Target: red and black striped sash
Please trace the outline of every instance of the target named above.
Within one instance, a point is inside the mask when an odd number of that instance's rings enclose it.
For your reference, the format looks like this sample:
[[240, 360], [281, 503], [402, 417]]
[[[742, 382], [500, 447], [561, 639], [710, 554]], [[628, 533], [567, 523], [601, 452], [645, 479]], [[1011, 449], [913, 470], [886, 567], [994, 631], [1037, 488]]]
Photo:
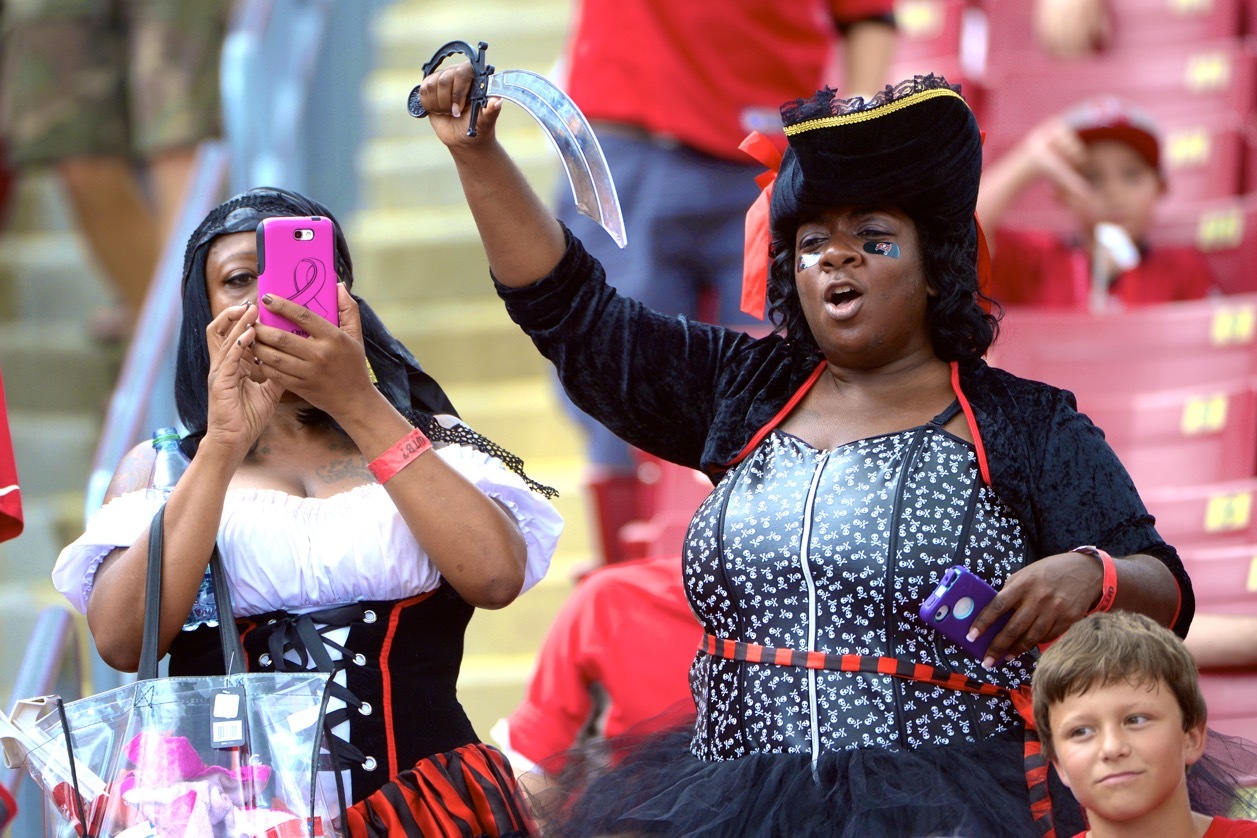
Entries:
[[771, 647], [719, 638], [707, 633], [699, 650], [713, 657], [746, 662], [820, 670], [876, 674], [932, 684], [940, 687], [987, 696], [1003, 696], [1009, 699], [1025, 723], [1025, 740], [1023, 756], [1031, 813], [1040, 835], [1044, 838], [1055, 838], [1047, 779], [1048, 768], [1034, 720], [1031, 688], [1025, 685], [1013, 690], [929, 665], [912, 663], [889, 657], [823, 653]]

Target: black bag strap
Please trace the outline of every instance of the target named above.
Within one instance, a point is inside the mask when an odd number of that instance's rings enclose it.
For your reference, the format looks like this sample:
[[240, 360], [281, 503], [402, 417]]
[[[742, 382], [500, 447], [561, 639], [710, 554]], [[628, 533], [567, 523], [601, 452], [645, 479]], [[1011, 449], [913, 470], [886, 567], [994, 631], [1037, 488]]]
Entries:
[[[157, 678], [160, 617], [164, 519], [164, 503], [154, 516], [150, 527], [145, 599], [145, 614], [141, 653], [137, 677], [141, 679]], [[214, 546], [209, 565], [219, 621], [219, 633], [224, 659], [224, 671], [229, 675], [245, 674], [246, 660], [240, 637], [236, 630], [230, 594], [218, 549]]]

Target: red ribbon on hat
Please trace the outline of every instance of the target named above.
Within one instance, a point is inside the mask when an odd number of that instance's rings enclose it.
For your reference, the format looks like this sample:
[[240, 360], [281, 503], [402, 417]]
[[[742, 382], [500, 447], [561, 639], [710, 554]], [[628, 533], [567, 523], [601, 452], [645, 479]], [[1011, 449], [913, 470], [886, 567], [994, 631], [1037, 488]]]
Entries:
[[763, 321], [765, 315], [769, 249], [771, 244], [770, 221], [770, 204], [774, 185], [782, 160], [782, 154], [772, 140], [757, 131], [751, 133], [739, 144], [738, 148], [769, 168], [754, 179], [761, 188], [761, 193], [746, 213], [743, 272], [740, 310]]

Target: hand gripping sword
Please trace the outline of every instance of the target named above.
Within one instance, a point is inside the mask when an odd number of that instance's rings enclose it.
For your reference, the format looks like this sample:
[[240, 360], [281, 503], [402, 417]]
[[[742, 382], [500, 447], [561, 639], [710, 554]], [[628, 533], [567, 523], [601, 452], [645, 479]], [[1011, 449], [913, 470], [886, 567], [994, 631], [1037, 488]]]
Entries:
[[[451, 41], [438, 49], [430, 61], [423, 65], [424, 79], [436, 70], [446, 57], [461, 53], [469, 59], [475, 73], [475, 82], [470, 98], [468, 136], [475, 136], [478, 116], [489, 97], [498, 97], [517, 104], [543, 128], [563, 163], [577, 209], [600, 225], [622, 249], [628, 242], [615, 186], [600, 145], [589, 122], [568, 95], [541, 75], [525, 70], [498, 71], [485, 63], [486, 42], [479, 42], [477, 51], [464, 41]], [[408, 111], [417, 119], [428, 114], [420, 103], [419, 85], [409, 94]]]

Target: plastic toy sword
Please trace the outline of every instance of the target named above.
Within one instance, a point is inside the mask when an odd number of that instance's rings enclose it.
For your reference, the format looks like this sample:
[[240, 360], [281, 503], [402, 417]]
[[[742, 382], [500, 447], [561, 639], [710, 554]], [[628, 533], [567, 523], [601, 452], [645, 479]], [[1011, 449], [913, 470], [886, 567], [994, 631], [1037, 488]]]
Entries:
[[[468, 136], [475, 136], [478, 116], [489, 97], [498, 97], [520, 106], [543, 128], [561, 158], [578, 210], [601, 226], [622, 249], [628, 242], [616, 189], [600, 145], [588, 121], [568, 95], [541, 75], [525, 70], [498, 70], [484, 62], [487, 43], [480, 41], [476, 50], [465, 41], [451, 41], [438, 49], [430, 61], [422, 65], [425, 79], [449, 56], [462, 53], [469, 59], [475, 73], [475, 85], [471, 94]], [[428, 114], [420, 103], [418, 85], [409, 94], [408, 107], [411, 116], [422, 118]]]

